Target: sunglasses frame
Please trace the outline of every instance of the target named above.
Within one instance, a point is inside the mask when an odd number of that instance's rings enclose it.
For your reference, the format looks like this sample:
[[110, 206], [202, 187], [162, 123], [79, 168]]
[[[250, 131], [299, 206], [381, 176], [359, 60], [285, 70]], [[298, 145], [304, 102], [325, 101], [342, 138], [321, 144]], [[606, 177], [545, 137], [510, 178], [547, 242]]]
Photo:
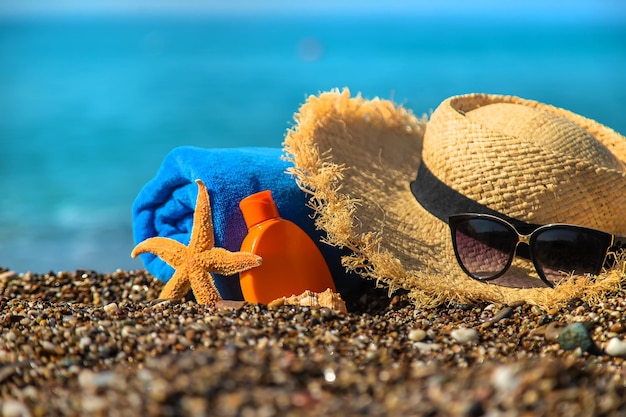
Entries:
[[[454, 253], [460, 267], [465, 273], [474, 279], [481, 281], [490, 281], [499, 278], [507, 272], [516, 256], [530, 260], [541, 280], [550, 287], [554, 289], [554, 284], [546, 277], [541, 266], [535, 257], [533, 248], [537, 238], [543, 231], [559, 229], [570, 230], [581, 230], [596, 236], [607, 242], [603, 258], [591, 275], [599, 275], [609, 256], [622, 248], [626, 248], [626, 236], [615, 235], [599, 230], [575, 225], [559, 223], [544, 225], [531, 224], [509, 218], [505, 219], [490, 214], [468, 213], [461, 213], [449, 217], [448, 222], [451, 231]], [[469, 271], [465, 266], [458, 252], [456, 237], [457, 228], [460, 223], [472, 219], [488, 219], [506, 227], [517, 235], [517, 239], [506, 265], [500, 272], [487, 278], [483, 278]], [[528, 257], [525, 253], [518, 254], [519, 243], [524, 243], [528, 248]]]

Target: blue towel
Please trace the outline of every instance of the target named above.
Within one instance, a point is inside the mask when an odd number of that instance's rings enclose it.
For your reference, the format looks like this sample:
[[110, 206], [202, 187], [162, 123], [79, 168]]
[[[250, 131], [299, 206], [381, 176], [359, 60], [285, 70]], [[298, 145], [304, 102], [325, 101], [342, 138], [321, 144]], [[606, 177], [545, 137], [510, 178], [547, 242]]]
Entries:
[[[312, 210], [306, 206], [307, 196], [297, 186], [293, 177], [285, 172], [291, 164], [281, 158], [282, 152], [279, 148], [243, 148], [209, 149], [193, 147], [179, 147], [172, 150], [165, 158], [155, 177], [144, 186], [138, 195], [132, 208], [134, 240], [136, 244], [150, 237], [159, 236], [172, 238], [186, 245], [189, 241], [197, 193], [196, 179], [202, 180], [206, 185], [209, 193], [214, 226], [215, 246], [238, 252], [247, 232], [247, 228], [238, 204], [243, 198], [263, 190], [270, 190], [282, 217], [295, 223], [305, 231], [317, 244], [325, 258], [333, 276], [338, 291], [343, 294], [354, 292], [364, 287], [365, 280], [354, 274], [346, 273], [340, 262], [341, 250], [320, 242], [321, 232], [316, 230], [312, 218]], [[218, 274], [213, 274], [218, 291], [224, 299], [243, 300], [238, 276], [225, 277]], [[162, 281], [168, 281], [174, 272], [173, 268], [153, 254], [141, 254], [142, 261], [149, 272]]]

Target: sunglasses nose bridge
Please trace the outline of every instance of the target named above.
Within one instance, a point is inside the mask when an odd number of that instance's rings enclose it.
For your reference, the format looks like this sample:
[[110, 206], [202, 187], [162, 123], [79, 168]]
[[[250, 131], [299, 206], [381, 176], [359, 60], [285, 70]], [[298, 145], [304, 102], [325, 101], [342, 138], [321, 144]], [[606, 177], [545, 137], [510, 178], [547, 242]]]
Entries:
[[525, 235], [524, 235], [517, 233], [518, 235], [518, 244], [520, 243], [524, 243], [528, 245], [529, 245], [531, 234]]

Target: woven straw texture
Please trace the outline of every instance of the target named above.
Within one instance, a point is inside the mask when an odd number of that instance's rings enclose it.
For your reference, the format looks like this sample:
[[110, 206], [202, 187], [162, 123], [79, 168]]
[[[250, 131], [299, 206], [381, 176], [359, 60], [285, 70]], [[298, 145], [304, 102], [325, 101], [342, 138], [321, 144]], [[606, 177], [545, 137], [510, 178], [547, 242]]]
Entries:
[[594, 122], [562, 109], [515, 97], [473, 95], [453, 98], [442, 103], [430, 119], [424, 140], [423, 161], [443, 182], [465, 195], [504, 214], [523, 220], [542, 224], [560, 222], [577, 224], [597, 228], [614, 233], [626, 233], [626, 217], [622, 214], [626, 205], [626, 188], [624, 167], [622, 161], [626, 161], [626, 140], [613, 131]]
[[284, 148], [294, 166], [291, 170], [301, 188], [310, 194], [309, 203], [316, 213], [316, 225], [327, 232], [326, 243], [350, 249], [352, 254], [343, 258], [344, 267], [385, 284], [392, 290], [399, 287], [409, 290], [417, 306], [426, 307], [448, 302], [468, 302], [479, 301], [509, 303], [523, 300], [546, 308], [578, 296], [590, 303], [598, 302], [607, 291], [617, 289], [624, 277], [624, 271], [616, 268], [593, 279], [589, 277], [563, 281], [554, 289], [543, 286], [531, 266], [516, 260], [504, 280], [482, 283], [467, 277], [461, 270], [454, 257], [448, 226], [424, 209], [413, 197], [410, 188], [422, 159], [436, 177], [466, 196], [504, 214], [523, 220], [541, 223], [565, 222], [584, 225], [615, 233], [626, 234], [626, 217], [621, 213], [626, 205], [626, 177], [623, 170], [626, 157], [626, 139], [610, 129], [565, 110], [514, 97], [479, 95], [456, 96], [443, 102], [428, 121], [386, 100], [351, 97], [348, 89], [310, 97], [295, 116], [296, 124], [286, 135]]

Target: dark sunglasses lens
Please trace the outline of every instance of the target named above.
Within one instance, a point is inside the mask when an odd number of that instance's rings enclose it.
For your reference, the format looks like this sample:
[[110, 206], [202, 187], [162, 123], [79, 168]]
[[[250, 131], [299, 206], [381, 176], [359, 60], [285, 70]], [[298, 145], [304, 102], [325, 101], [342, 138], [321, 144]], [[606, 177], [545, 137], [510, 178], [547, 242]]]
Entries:
[[490, 279], [501, 273], [507, 266], [512, 258], [517, 241], [517, 236], [515, 232], [505, 225], [494, 220], [481, 218], [462, 220], [456, 226], [454, 236], [454, 242], [458, 260], [467, 273], [479, 279]]
[[595, 274], [599, 273], [603, 263], [607, 248], [610, 243], [610, 236], [582, 228], [568, 227], [560, 228], [556, 227], [541, 231], [537, 234], [533, 246], [533, 255], [537, 269], [542, 271], [544, 275], [550, 282], [555, 283], [572, 274], [576, 275]]

